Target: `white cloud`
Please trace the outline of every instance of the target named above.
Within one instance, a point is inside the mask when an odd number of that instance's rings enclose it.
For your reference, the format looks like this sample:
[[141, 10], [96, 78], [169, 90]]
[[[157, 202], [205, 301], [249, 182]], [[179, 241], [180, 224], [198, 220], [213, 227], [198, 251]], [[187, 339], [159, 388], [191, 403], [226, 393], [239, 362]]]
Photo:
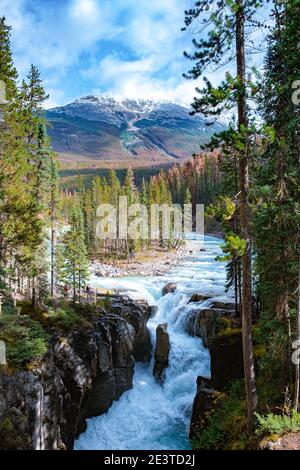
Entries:
[[[182, 0], [69, 0], [62, 2], [47, 2], [32, 0], [0, 0], [0, 9], [4, 11], [8, 21], [13, 27], [12, 42], [16, 65], [23, 77], [32, 62], [42, 69], [47, 89], [51, 96], [48, 107], [64, 103], [74, 98], [74, 91], [80, 81], [85, 82], [100, 93], [109, 93], [120, 96], [168, 99], [190, 102], [194, 94], [195, 82], [187, 82], [182, 77], [182, 73], [188, 69], [189, 63], [182, 58], [182, 52], [191, 42], [191, 37], [180, 32], [183, 23], [184, 9], [193, 4], [195, 0], [187, 0], [183, 4]], [[101, 52], [102, 40], [115, 40], [115, 50]], [[88, 65], [82, 61], [82, 55], [89, 55]], [[68, 73], [72, 66], [72, 74]]]
[[86, 78], [94, 78], [99, 81], [101, 80], [102, 82], [118, 80], [118, 77], [129, 76], [133, 74], [142, 74], [146, 72], [151, 74], [151, 73], [155, 68], [155, 62], [152, 57], [143, 58], [138, 60], [127, 61], [120, 59], [117, 55], [109, 55], [102, 59], [99, 64], [95, 64], [90, 68], [81, 72], [82, 76]]
[[73, 4], [71, 6], [71, 15], [82, 20], [90, 20], [94, 21], [99, 15], [99, 12], [98, 5], [95, 0], [75, 0]]
[[66, 102], [66, 99], [64, 91], [56, 88], [47, 87], [47, 93], [49, 96], [48, 100], [46, 100], [45, 104], [45, 108], [48, 109], [54, 108], [60, 106], [61, 106], [61, 104]]
[[[157, 66], [154, 55], [148, 58], [130, 62], [123, 61], [114, 56], [108, 56], [99, 64], [98, 68], [84, 72], [88, 75], [96, 76], [97, 73], [100, 80], [107, 84], [107, 89], [106, 94], [111, 95], [117, 98], [137, 98], [161, 100], [176, 101], [186, 104], [190, 103], [195, 95], [195, 82], [183, 80], [178, 82], [178, 74], [162, 81], [158, 78], [153, 78], [152, 73], [157, 70]], [[101, 88], [94, 88], [93, 93], [98, 94], [102, 94]]]

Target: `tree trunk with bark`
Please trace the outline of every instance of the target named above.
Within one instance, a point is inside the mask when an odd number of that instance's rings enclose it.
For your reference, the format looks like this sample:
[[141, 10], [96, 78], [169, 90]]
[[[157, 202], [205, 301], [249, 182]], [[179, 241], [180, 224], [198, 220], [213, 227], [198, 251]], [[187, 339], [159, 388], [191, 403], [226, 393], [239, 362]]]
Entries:
[[[243, 353], [245, 382], [247, 405], [247, 424], [248, 432], [253, 431], [254, 417], [254, 413], [257, 403], [253, 350], [252, 337], [252, 280], [250, 228], [249, 205], [248, 199], [249, 187], [248, 147], [246, 142], [245, 149], [241, 152], [239, 168], [240, 178], [240, 192], [239, 196], [241, 237], [246, 241], [246, 248], [242, 258], [242, 331]], [[238, 105], [238, 122], [239, 132], [248, 127], [246, 96], [245, 69], [245, 25], [244, 4], [243, 0], [235, 0], [238, 7], [236, 14], [236, 46], [237, 76], [239, 80]]]
[[[297, 341], [296, 346], [298, 350], [300, 346], [300, 254], [299, 256], [298, 281], [297, 292], [297, 310], [296, 327]], [[294, 407], [295, 411], [298, 411], [299, 403], [300, 381], [300, 374], [299, 355], [297, 355], [297, 359], [295, 365], [295, 384], [294, 403]]]

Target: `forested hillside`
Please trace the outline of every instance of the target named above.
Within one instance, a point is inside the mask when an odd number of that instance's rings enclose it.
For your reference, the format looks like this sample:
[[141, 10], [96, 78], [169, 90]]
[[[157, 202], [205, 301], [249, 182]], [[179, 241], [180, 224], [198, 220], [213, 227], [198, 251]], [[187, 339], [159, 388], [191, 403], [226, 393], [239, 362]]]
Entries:
[[154, 164], [173, 163], [181, 159], [186, 159], [194, 153], [198, 153], [202, 144], [208, 142], [213, 133], [221, 130], [225, 126], [217, 122], [212, 126], [208, 126], [208, 121], [202, 116], [191, 116], [187, 107], [171, 102], [157, 102], [148, 100], [117, 100], [111, 97], [87, 96], [65, 106], [47, 111], [47, 118], [51, 125], [49, 131], [54, 149], [59, 153], [59, 157], [66, 167], [73, 167], [79, 163], [87, 168], [105, 161], [107, 165], [125, 162], [147, 167]]
[[[213, 137], [211, 147], [220, 146], [221, 152], [220, 168], [224, 179], [224, 192], [207, 211], [223, 223], [225, 239], [223, 260], [227, 262], [227, 287], [234, 287], [236, 304], [240, 305], [246, 398], [247, 427], [240, 418], [240, 411], [245, 409], [243, 390], [234, 383], [208, 419], [207, 427], [195, 439], [195, 448], [243, 448], [242, 438], [237, 438], [236, 429], [230, 430], [233, 420], [238, 420], [237, 428], [247, 436], [257, 426], [260, 435], [299, 429], [299, 351], [298, 347], [300, 318], [299, 287], [300, 272], [299, 257], [299, 190], [300, 186], [299, 171], [300, 152], [299, 141], [299, 55], [297, 33], [300, 23], [300, 0], [292, 0], [281, 4], [274, 2], [268, 24], [263, 24], [259, 17], [265, 3], [239, 0], [235, 2], [220, 2], [217, 14], [209, 1], [196, 2], [195, 8], [186, 12], [186, 29], [201, 21], [208, 38], [194, 40], [194, 54], [185, 54], [193, 63], [193, 67], [187, 76], [192, 79], [205, 75], [207, 66], [214, 64], [220, 68], [228, 61], [235, 65], [236, 74], [226, 73], [225, 79], [215, 86], [205, 77], [205, 85], [193, 103], [194, 113], [201, 112], [208, 116], [218, 116], [230, 109], [237, 110], [228, 130]], [[251, 34], [265, 33], [267, 41], [267, 51], [262, 72], [251, 66]], [[259, 317], [255, 312], [253, 304], [254, 295], [259, 303]], [[268, 410], [267, 417], [257, 414]]]

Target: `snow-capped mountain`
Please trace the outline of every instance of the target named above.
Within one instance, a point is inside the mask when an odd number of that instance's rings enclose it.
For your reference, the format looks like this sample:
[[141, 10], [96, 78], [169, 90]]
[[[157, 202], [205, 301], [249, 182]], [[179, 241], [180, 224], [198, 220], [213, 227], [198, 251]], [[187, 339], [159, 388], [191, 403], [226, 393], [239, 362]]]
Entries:
[[223, 126], [217, 123], [208, 127], [205, 119], [199, 115], [191, 116], [188, 108], [176, 103], [126, 99], [120, 100], [110, 97], [100, 97], [89, 95], [76, 100], [65, 106], [51, 109], [47, 111], [47, 117], [52, 125], [50, 132], [54, 149], [65, 157], [70, 153], [75, 158], [84, 158], [96, 160], [127, 160], [131, 158], [157, 160], [189, 157], [200, 150], [200, 145], [209, 140], [212, 133], [221, 130]]
[[79, 117], [90, 121], [103, 122], [121, 127], [129, 120], [139, 116], [146, 115], [155, 109], [159, 104], [152, 101], [139, 100], [117, 100], [111, 97], [99, 97], [90, 95], [78, 99], [64, 107], [51, 109], [51, 112], [55, 112], [59, 114], [63, 114], [74, 117]]

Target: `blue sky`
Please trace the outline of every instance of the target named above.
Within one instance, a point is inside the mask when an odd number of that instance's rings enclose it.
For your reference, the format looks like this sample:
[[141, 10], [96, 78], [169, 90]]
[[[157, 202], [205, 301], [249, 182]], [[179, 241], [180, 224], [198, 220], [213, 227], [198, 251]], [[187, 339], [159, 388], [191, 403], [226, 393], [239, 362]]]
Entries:
[[194, 4], [193, 0], [0, 0], [0, 14], [6, 16], [8, 24], [13, 27], [12, 38], [12, 47], [16, 65], [21, 77], [25, 76], [31, 63], [39, 67], [50, 97], [47, 107], [65, 104], [81, 96], [91, 93], [121, 97], [147, 98], [176, 100], [182, 102], [191, 102], [196, 84], [182, 78], [182, 73], [187, 70], [190, 64], [183, 56], [183, 50], [190, 48], [192, 37], [190, 33], [181, 31], [184, 21], [184, 9]]
[[[184, 50], [192, 50], [192, 32], [181, 32], [184, 21], [184, 10], [195, 5], [193, 0], [0, 0], [0, 15], [6, 16], [8, 24], [12, 26], [12, 46], [15, 62], [21, 78], [26, 76], [31, 63], [38, 66], [44, 79], [45, 86], [50, 96], [47, 107], [62, 105], [88, 94], [109, 95], [120, 97], [171, 100], [187, 104], [192, 102], [196, 86], [202, 84], [184, 79], [181, 75], [188, 70], [191, 64], [183, 55]], [[213, 83], [221, 79], [221, 71], [211, 72], [209, 76]]]

